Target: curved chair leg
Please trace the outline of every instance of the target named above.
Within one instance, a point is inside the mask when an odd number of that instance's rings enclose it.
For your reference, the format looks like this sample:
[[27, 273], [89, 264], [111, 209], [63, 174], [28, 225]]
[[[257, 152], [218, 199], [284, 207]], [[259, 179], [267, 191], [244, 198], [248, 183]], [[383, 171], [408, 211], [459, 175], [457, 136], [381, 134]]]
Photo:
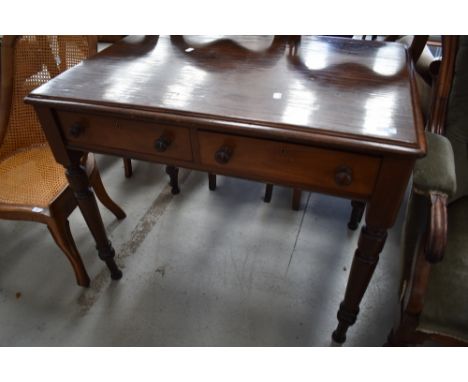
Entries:
[[179, 170], [177, 167], [168, 165], [167, 167], [166, 165], [166, 173], [169, 175], [170, 179], [170, 185], [173, 189], [171, 191], [173, 195], [180, 193], [180, 191], [178, 183], [178, 176]]
[[273, 189], [273, 184], [267, 183], [265, 187], [264, 202], [266, 203], [270, 203], [271, 201]]
[[129, 158], [123, 158], [124, 168], [125, 176], [126, 178], [130, 178], [132, 176], [133, 172], [131, 159]]
[[78, 285], [85, 287], [89, 287], [90, 283], [90, 279], [85, 268], [80, 255], [77, 249], [69, 227], [69, 223], [67, 219], [63, 219], [63, 221], [56, 220], [52, 220], [47, 224], [48, 228], [56, 243], [65, 254], [72, 265]]
[[358, 227], [362, 219], [366, 204], [365, 202], [353, 200], [351, 203], [352, 207], [352, 211], [351, 215], [350, 220], [348, 223], [348, 228], [352, 230], [356, 230]]
[[105, 189], [103, 184], [98, 170], [96, 166], [95, 166], [93, 171], [90, 175], [90, 183], [94, 190], [97, 197], [105, 207], [109, 209], [116, 217], [118, 219], [122, 219], [126, 217], [125, 213], [110, 197]]
[[419, 314], [412, 314], [405, 310], [401, 314], [399, 321], [396, 327], [391, 330], [387, 338], [387, 342], [383, 345], [386, 346], [400, 347], [405, 346], [413, 346], [422, 344], [424, 341], [428, 339], [429, 335], [425, 333], [421, 332], [417, 330], [419, 323]]
[[297, 188], [293, 189], [292, 205], [292, 209], [296, 211], [297, 211], [300, 209], [301, 201], [301, 197], [302, 191], [299, 189], [295, 189]]
[[216, 174], [208, 173], [209, 185], [209, 190], [214, 191], [216, 189], [217, 185], [217, 181]]

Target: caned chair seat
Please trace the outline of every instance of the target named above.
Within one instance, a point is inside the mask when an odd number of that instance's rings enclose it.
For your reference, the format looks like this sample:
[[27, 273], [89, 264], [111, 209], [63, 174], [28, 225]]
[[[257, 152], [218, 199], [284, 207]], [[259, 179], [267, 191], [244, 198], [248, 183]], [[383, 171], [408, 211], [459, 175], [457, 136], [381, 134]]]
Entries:
[[56, 162], [47, 144], [43, 144], [19, 150], [0, 161], [0, 203], [9, 204], [29, 205], [35, 207], [47, 208], [50, 204], [68, 185], [64, 172], [64, 168]]
[[[0, 126], [0, 218], [12, 220], [28, 220], [45, 224], [59, 248], [64, 252], [71, 264], [78, 284], [82, 286], [89, 286], [90, 280], [75, 244], [70, 229], [68, 217], [77, 206], [78, 202], [68, 184], [63, 167], [56, 162], [34, 110], [31, 106], [24, 103], [24, 97], [35, 88], [45, 83], [60, 73], [72, 67], [91, 55], [96, 51], [96, 39], [92, 36], [3, 36], [1, 49]], [[125, 218], [125, 213], [108, 195], [102, 183], [93, 154], [82, 156], [82, 162], [97, 197], [119, 219]]]

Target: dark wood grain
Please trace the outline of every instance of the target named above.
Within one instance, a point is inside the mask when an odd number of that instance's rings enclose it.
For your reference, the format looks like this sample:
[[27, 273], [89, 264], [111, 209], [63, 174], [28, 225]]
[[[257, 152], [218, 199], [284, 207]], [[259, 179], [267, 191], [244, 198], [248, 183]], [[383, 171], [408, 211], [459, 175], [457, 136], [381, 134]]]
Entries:
[[[140, 152], [170, 158], [176, 158], [181, 160], [190, 161], [192, 158], [192, 153], [189, 130], [166, 125], [120, 118], [111, 118], [99, 116], [60, 111], [56, 114], [62, 129], [62, 134], [71, 145], [78, 145], [83, 142], [95, 149], [101, 146], [106, 146], [113, 147], [130, 152]], [[164, 140], [168, 146], [164, 148], [157, 146], [158, 140]], [[80, 132], [73, 134], [73, 128], [80, 125]]]
[[[341, 195], [345, 194], [365, 197], [369, 196], [372, 192], [380, 164], [380, 158], [337, 151], [331, 151], [320, 148], [235, 136], [200, 131], [198, 138], [200, 146], [201, 164], [214, 168], [220, 173], [251, 177], [256, 177], [264, 176], [278, 184], [304, 184], [309, 189], [319, 189], [334, 194]], [[353, 176], [349, 183], [343, 184], [336, 180], [341, 168], [346, 167], [353, 168]], [[220, 162], [218, 156], [225, 152], [227, 147], [231, 154], [226, 156], [226, 162]]]
[[[360, 303], [370, 281], [388, 230], [393, 226], [416, 158], [425, 154], [426, 146], [413, 69], [409, 54], [401, 44], [320, 37], [249, 36], [216, 38], [191, 36], [185, 37], [132, 36], [124, 39], [74, 69], [67, 72], [30, 94], [25, 100], [44, 112], [43, 125], [57, 159], [69, 167], [74, 150], [86, 150], [152, 161], [210, 172], [210, 189], [216, 188], [214, 173], [235, 176], [298, 188], [318, 191], [367, 202], [366, 224], [362, 229], [344, 299], [338, 314], [339, 324], [334, 336], [337, 341], [344, 341], [348, 327], [356, 320]], [[170, 145], [158, 143], [163, 152], [154, 149], [154, 141], [169, 134]], [[75, 137], [69, 132], [74, 123], [82, 123], [86, 128]], [[101, 219], [89, 202], [87, 208], [94, 219]], [[267, 187], [266, 202], [272, 197]]]
[[[182, 49], [167, 37], [145, 37], [131, 36], [115, 44], [79, 67], [71, 70], [33, 92], [30, 97], [61, 99], [78, 103], [106, 105], [184, 115], [228, 123], [233, 120], [273, 128], [281, 128], [284, 135], [289, 130], [324, 135], [337, 135], [361, 139], [361, 145], [372, 142], [385, 142], [396, 150], [403, 146], [420, 152], [421, 143], [415, 131], [415, 118], [412, 106], [412, 91], [408, 78], [408, 54], [399, 43], [365, 42], [347, 39], [316, 37], [302, 38], [292, 55], [283, 40], [275, 43], [276, 49], [264, 56], [259, 54], [256, 60], [238, 53], [235, 45], [224, 42], [217, 44], [218, 49], [200, 50], [199, 44], [206, 43], [206, 39], [193, 37], [188, 41], [195, 47]], [[265, 36], [261, 38], [242, 36], [235, 41], [261, 53], [270, 46], [273, 38]]]

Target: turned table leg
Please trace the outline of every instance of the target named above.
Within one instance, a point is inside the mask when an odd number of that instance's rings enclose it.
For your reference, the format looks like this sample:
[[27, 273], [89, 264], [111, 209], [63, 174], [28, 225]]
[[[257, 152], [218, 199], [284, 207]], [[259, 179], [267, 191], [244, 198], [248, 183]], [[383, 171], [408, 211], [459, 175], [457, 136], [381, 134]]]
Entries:
[[265, 187], [265, 191], [264, 200], [265, 203], [270, 203], [271, 201], [273, 189], [273, 184], [267, 183]]
[[300, 189], [293, 188], [292, 208], [293, 210], [297, 211], [300, 209], [302, 190]]
[[132, 163], [130, 158], [125, 158], [124, 156], [123, 160], [124, 166], [124, 173], [126, 178], [130, 178], [132, 176], [133, 172]]
[[[366, 215], [366, 224], [361, 230], [357, 248], [355, 252], [347, 285], [344, 299], [340, 305], [338, 312], [338, 325], [332, 336], [333, 340], [339, 343], [345, 342], [348, 328], [355, 323], [359, 310], [359, 306], [371, 279], [378, 261], [380, 253], [383, 249], [387, 235], [387, 230], [394, 225], [412, 170], [414, 162], [399, 158], [388, 157], [383, 160], [372, 196], [367, 202]], [[357, 206], [357, 210], [361, 209], [363, 205]]]
[[95, 197], [90, 185], [85, 169], [80, 163], [80, 159], [81, 155], [69, 155], [73, 158], [66, 167], [66, 176], [77, 200], [80, 209], [85, 220], [95, 240], [99, 256], [106, 264], [110, 271], [112, 279], [117, 280], [122, 277], [122, 272], [118, 267], [114, 260], [115, 252], [110, 241], [107, 237], [105, 230]]
[[339, 322], [337, 327], [332, 336], [333, 340], [339, 343], [344, 343], [346, 339], [346, 334], [348, 327], [354, 324], [357, 318], [359, 311], [359, 305], [370, 281], [378, 261], [380, 252], [382, 251], [388, 231], [380, 229], [375, 229], [366, 225], [361, 231], [357, 248], [354, 257], [344, 299], [339, 308], [337, 316]]
[[208, 173], [209, 185], [209, 190], [212, 191], [216, 190], [217, 184], [217, 179], [216, 174], [210, 173]]

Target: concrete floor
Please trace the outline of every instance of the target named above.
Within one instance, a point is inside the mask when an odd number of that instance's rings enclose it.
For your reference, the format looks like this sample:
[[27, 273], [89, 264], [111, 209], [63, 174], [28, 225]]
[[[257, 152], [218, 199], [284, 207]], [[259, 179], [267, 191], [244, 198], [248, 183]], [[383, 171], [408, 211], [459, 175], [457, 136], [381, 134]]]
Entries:
[[[125, 274], [119, 282], [112, 281], [105, 266], [98, 258], [90, 235], [78, 210], [70, 218], [72, 231], [92, 281], [89, 290], [77, 286], [69, 263], [53, 241], [45, 226], [36, 223], [0, 221], [0, 346], [328, 346], [333, 345], [330, 338], [336, 324], [336, 313], [343, 296], [359, 232], [350, 232], [346, 225], [350, 212], [350, 201], [312, 193], [304, 193], [300, 212], [290, 210], [291, 189], [275, 186], [271, 204], [262, 203], [264, 186], [259, 183], [224, 177], [218, 177], [218, 190], [209, 192], [206, 174], [185, 170], [180, 172], [181, 194], [172, 197], [163, 166], [134, 161], [134, 177], [129, 179], [124, 178], [122, 161], [118, 158], [99, 156], [98, 161], [104, 182], [110, 194], [128, 212], [126, 220], [118, 221], [101, 206], [102, 217], [117, 253], [117, 261]], [[392, 325], [396, 311], [399, 267], [399, 244], [402, 216], [401, 210], [398, 222], [390, 233], [378, 267], [361, 306], [361, 312], [357, 322], [349, 331], [346, 346], [379, 346], [383, 344]]]

